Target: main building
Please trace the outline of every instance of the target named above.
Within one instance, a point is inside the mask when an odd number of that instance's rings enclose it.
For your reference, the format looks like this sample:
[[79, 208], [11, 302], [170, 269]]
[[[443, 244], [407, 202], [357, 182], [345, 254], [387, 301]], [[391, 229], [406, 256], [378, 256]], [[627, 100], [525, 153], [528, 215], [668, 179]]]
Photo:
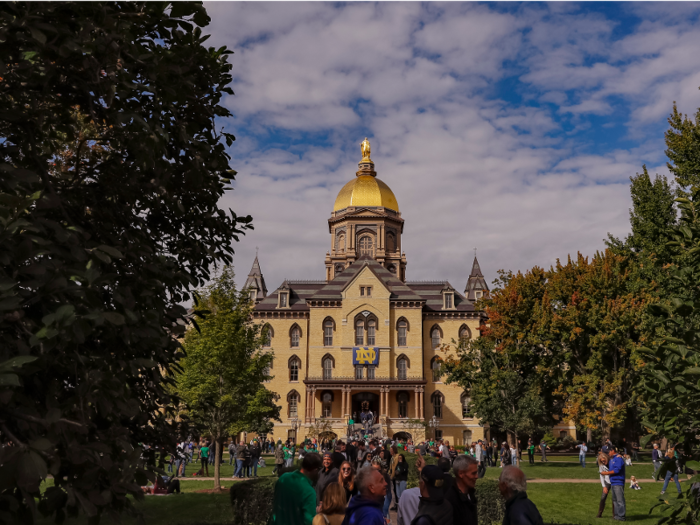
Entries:
[[[371, 159], [369, 143], [366, 138], [362, 145], [362, 156], [356, 176], [339, 191], [329, 221], [330, 249], [325, 258], [325, 279], [317, 281], [285, 281], [272, 293], [268, 294], [257, 256], [245, 285], [255, 302], [254, 319], [267, 326], [267, 346], [275, 352], [269, 387], [280, 395], [282, 424], [275, 424], [274, 439], [303, 438], [322, 418], [330, 432], [345, 438], [348, 420], [358, 415], [365, 400], [378, 418], [377, 432], [390, 437], [400, 435], [421, 441], [426, 435], [441, 437], [458, 446], [484, 437], [484, 428], [471, 413], [469, 394], [456, 385], [444, 383], [441, 369], [446, 347], [461, 339], [478, 337], [485, 315], [475, 309], [475, 302], [488, 292], [488, 287], [475, 257], [463, 295], [447, 281], [406, 281], [407, 258], [401, 247], [404, 224], [396, 197], [387, 184], [378, 179]], [[424, 430], [416, 425], [415, 419], [433, 423]]]

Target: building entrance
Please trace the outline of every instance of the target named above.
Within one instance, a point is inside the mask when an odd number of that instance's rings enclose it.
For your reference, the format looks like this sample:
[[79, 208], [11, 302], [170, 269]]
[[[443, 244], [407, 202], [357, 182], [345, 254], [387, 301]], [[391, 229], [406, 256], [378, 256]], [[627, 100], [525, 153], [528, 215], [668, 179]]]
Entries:
[[369, 392], [361, 392], [356, 394], [352, 395], [352, 411], [353, 419], [357, 422], [359, 422], [360, 414], [362, 410], [362, 405], [364, 401], [368, 401], [370, 409], [374, 415], [376, 420], [378, 419], [379, 409], [379, 395]]

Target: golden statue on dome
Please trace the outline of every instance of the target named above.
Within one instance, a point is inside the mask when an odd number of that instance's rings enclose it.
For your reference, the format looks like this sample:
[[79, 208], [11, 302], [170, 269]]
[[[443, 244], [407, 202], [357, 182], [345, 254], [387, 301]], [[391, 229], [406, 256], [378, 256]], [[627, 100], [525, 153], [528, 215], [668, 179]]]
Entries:
[[370, 153], [371, 149], [370, 147], [370, 143], [366, 137], [365, 138], [364, 140], [361, 144], [361, 148], [362, 158], [361, 162], [368, 162], [373, 163], [370, 158]]

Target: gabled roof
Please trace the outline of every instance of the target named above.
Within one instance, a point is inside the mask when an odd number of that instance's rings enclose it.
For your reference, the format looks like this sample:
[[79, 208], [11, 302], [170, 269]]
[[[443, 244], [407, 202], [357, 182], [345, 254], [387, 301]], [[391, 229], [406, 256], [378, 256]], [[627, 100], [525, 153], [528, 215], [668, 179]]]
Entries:
[[387, 270], [378, 262], [369, 256], [366, 255], [359, 258], [339, 274], [311, 297], [312, 300], [340, 300], [342, 297], [342, 292], [361, 271], [366, 267], [381, 281], [390, 292], [390, 300], [413, 301], [422, 301], [421, 297], [415, 293], [392, 273]]
[[406, 283], [414, 292], [422, 297], [425, 302], [424, 311], [443, 311], [444, 302], [443, 295], [443, 291], [449, 291], [454, 293], [454, 308], [447, 311], [475, 311], [474, 305], [452, 287], [448, 281], [422, 281], [410, 282]]
[[285, 280], [282, 285], [254, 307], [254, 311], [268, 311], [277, 309], [279, 292], [284, 289], [289, 291], [289, 308], [284, 310], [301, 311], [307, 311], [309, 308], [305, 301], [326, 284], [326, 281], [321, 281]]
[[488, 293], [489, 289], [485, 279], [481, 271], [477, 258], [475, 256], [471, 272], [466, 285], [464, 293], [468, 300], [473, 302], [477, 300], [476, 293], [478, 291], [482, 291], [484, 296]]
[[254, 261], [254, 262], [243, 288], [253, 289], [257, 290], [256, 296], [256, 300], [260, 301], [267, 296], [267, 290], [258, 259], [257, 254]]

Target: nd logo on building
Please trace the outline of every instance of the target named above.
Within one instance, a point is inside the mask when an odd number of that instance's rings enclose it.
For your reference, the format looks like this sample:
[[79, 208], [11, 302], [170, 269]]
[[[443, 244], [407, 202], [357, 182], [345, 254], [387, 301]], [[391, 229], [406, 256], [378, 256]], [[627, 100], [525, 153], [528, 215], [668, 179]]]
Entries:
[[353, 347], [353, 365], [378, 365], [379, 355], [378, 347]]

